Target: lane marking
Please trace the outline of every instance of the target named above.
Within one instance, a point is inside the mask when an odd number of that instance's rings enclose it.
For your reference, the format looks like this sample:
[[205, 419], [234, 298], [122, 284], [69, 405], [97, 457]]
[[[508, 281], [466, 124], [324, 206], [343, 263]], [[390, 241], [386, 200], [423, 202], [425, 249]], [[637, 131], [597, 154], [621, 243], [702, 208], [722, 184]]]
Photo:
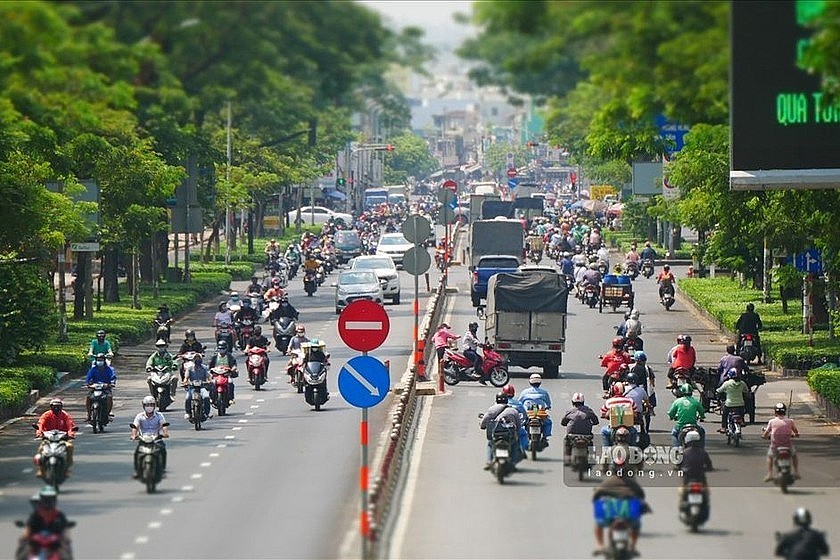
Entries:
[[150, 537], [143, 535], [140, 536], [138, 536], [135, 540], [135, 544], [144, 544], [148, 543]]
[[239, 426], [231, 428], [232, 431], [238, 431], [242, 429], [242, 427]]
[[30, 467], [28, 468], [21, 469], [23, 474], [28, 474], [33, 472], [34, 470], [34, 468]]
[[181, 491], [186, 492], [190, 492], [194, 490], [194, 486], [190, 485], [185, 485], [187, 486], [182, 486]]
[[246, 423], [249, 421], [246, 419], [240, 419], [239, 418], [238, 423]]
[[245, 415], [248, 416], [253, 416], [254, 414], [254, 412], [246, 412]]
[[183, 501], [183, 496], [175, 496], [170, 500], [174, 503], [179, 503]]
[[162, 508], [159, 513], [164, 516], [171, 515], [173, 511], [171, 508]]
[[226, 448], [227, 446], [227, 444], [223, 443], [215, 445], [218, 448]]
[[214, 458], [218, 457], [221, 455], [218, 453], [214, 452], [209, 454], [209, 457]]
[[201, 467], [206, 468], [211, 466], [213, 464], [210, 462], [202, 462], [200, 465]]
[[201, 479], [203, 475], [200, 473], [194, 473], [189, 477], [192, 479]]
[[158, 521], [153, 521], [148, 523], [147, 527], [150, 529], [157, 529], [161, 527], [162, 526], [162, 522]]
[[252, 409], [256, 409], [260, 408], [260, 405], [251, 405], [250, 408]]
[[260, 403], [264, 403], [265, 401], [265, 399], [263, 398], [257, 399], [257, 402]]
[[225, 436], [224, 436], [226, 440], [230, 440], [235, 439], [235, 436], [233, 435], [227, 435]]
[[128, 553], [124, 553], [120, 556], [120, 560], [133, 560], [135, 557], [135, 553], [129, 552]]

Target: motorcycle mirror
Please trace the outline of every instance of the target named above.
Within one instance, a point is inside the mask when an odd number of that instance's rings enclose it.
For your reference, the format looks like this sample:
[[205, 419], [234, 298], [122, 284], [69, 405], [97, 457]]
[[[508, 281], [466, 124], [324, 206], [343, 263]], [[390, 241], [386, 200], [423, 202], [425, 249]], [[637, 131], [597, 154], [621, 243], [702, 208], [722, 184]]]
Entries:
[[167, 422], [165, 423], [164, 424], [163, 422], [162, 427], [167, 427], [171, 424]]
[[137, 426], [135, 424], [131, 423], [130, 422], [129, 427], [133, 429], [137, 429]]
[[76, 432], [79, 431], [79, 427], [77, 426], [73, 426], [70, 431], [72, 432]]
[[20, 520], [15, 520], [14, 523], [16, 527], [21, 528], [25, 528], [26, 525], [24, 521]]
[[482, 419], [484, 417], [484, 413], [479, 413], [478, 416], [479, 419]]
[[36, 423], [32, 423], [31, 426], [32, 427], [36, 429], [38, 428], [38, 424]]
[[76, 521], [72, 520], [68, 520], [66, 524], [66, 528], [69, 529], [73, 528], [77, 525]]

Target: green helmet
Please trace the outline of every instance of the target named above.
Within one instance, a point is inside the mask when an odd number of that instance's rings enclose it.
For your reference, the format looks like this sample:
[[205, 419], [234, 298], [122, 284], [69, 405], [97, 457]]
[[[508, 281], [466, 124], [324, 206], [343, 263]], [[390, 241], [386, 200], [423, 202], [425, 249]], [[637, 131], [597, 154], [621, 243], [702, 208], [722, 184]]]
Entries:
[[684, 383], [679, 387], [679, 391], [681, 396], [691, 396], [693, 392], [693, 388], [690, 384], [686, 383]]

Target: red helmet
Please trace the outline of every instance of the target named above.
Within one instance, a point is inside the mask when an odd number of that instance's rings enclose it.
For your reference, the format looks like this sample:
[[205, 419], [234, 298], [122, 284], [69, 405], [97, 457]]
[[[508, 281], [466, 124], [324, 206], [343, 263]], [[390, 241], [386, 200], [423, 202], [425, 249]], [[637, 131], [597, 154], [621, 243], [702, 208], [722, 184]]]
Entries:
[[623, 383], [617, 382], [612, 387], [611, 392], [612, 396], [623, 396], [624, 394], [624, 387]]
[[619, 366], [619, 372], [623, 374], [628, 373], [629, 371], [629, 365], [625, 363], [624, 363]]
[[613, 339], [612, 343], [612, 347], [618, 349], [623, 348], [624, 343], [624, 339], [621, 337], [617, 337]]
[[506, 394], [509, 398], [512, 398], [515, 394], [515, 389], [513, 385], [509, 383], [502, 388], [502, 392]]

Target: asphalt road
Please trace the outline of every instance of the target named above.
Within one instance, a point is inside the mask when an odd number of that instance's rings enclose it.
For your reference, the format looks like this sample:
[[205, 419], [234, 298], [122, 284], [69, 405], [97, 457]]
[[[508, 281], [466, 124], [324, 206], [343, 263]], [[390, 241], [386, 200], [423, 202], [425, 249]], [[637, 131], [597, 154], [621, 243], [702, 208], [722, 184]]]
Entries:
[[[179, 389], [175, 403], [166, 414], [173, 435], [168, 442], [168, 474], [155, 494], [148, 496], [142, 484], [131, 479], [134, 442], [129, 441], [129, 424], [140, 409], [140, 400], [147, 392], [142, 364], [154, 348], [151, 339], [143, 347], [125, 348], [115, 361], [118, 377], [114, 410], [116, 418], [104, 434], [93, 435], [91, 427], [84, 425], [76, 441], [74, 476], [62, 487], [58, 505], [79, 524], [72, 532], [76, 557], [89, 559], [170, 558], [336, 558], [347, 554], [341, 548], [358, 529], [360, 444], [359, 435], [360, 411], [343, 400], [337, 389], [337, 373], [347, 360], [359, 354], [343, 345], [338, 337], [334, 307], [334, 272], [312, 298], [304, 296], [300, 276], [290, 283], [291, 302], [299, 309], [309, 337], [325, 339], [332, 363], [328, 383], [332, 398], [318, 414], [286, 382], [286, 360], [272, 350], [267, 390], [255, 392], [243, 374], [236, 381], [236, 402], [225, 417], [214, 417], [198, 432], [183, 417], [183, 391]], [[38, 418], [32, 415], [5, 426], [0, 433], [0, 541], [10, 557], [19, 532], [12, 520], [25, 518], [30, 510], [28, 499], [42, 484], [33, 474], [32, 456], [37, 447], [30, 424]], [[390, 362], [392, 384], [403, 374], [411, 351], [413, 277], [401, 271], [402, 304], [386, 306], [391, 322], [391, 334], [384, 345], [370, 354]], [[213, 348], [212, 316], [219, 301], [213, 301], [174, 324], [173, 347], [187, 328], [196, 328], [198, 339]], [[84, 418], [84, 391], [77, 380], [61, 390], [67, 409], [78, 420]], [[390, 396], [370, 411], [370, 442], [375, 446], [388, 420]], [[420, 309], [425, 309], [427, 294], [422, 280]], [[248, 282], [237, 282], [233, 287], [242, 291]], [[48, 401], [42, 398], [37, 413], [42, 412]]]
[[[562, 463], [562, 429], [557, 421], [570, 406], [570, 395], [581, 390], [592, 408], [601, 407], [599, 354], [607, 351], [624, 311], [599, 313], [570, 298], [567, 347], [560, 379], [544, 381], [554, 403], [555, 434], [549, 447], [533, 462], [526, 459], [502, 486], [483, 469], [486, 439], [476, 417], [493, 403], [497, 389], [467, 382], [448, 388], [444, 396], [424, 397], [401, 497], [386, 554], [389, 558], [589, 558], [594, 547], [591, 495], [597, 476], [580, 485]], [[791, 529], [791, 514], [801, 504], [811, 509], [816, 527], [829, 531], [829, 541], [838, 550], [836, 515], [839, 493], [838, 429], [816, 418], [814, 403], [803, 381], [768, 376], [768, 383], [757, 390], [758, 424], [746, 427], [743, 445], [738, 449], [727, 447], [724, 437], [716, 433], [720, 416], [710, 415], [707, 420], [708, 448], [717, 471], [710, 474], [712, 517], [699, 534], [690, 534], [678, 519], [676, 482], [668, 464], [653, 467], [653, 478], [640, 479], [654, 513], [645, 516], [638, 548], [644, 558], [740, 559], [773, 557], [774, 531]], [[690, 334], [698, 351], [698, 364], [716, 365], [727, 344], [715, 328], [688, 310], [677, 293], [677, 303], [669, 313], [658, 302], [655, 281], [640, 277], [634, 284], [644, 330], [642, 337], [650, 364], [657, 374], [659, 405], [652, 426], [654, 442], [668, 443], [671, 426], [666, 414], [673, 398], [665, 389], [665, 356], [679, 333]], [[767, 443], [759, 438], [761, 426], [772, 414], [773, 403], [788, 400], [792, 393], [791, 413], [804, 436], [796, 443], [802, 462], [802, 479], [784, 496], [774, 485], [763, 483]], [[455, 329], [462, 332], [475, 317], [469, 301], [467, 272], [463, 267], [450, 277], [460, 290], [447, 316]], [[518, 392], [527, 386], [527, 370], [517, 370], [513, 381]]]

